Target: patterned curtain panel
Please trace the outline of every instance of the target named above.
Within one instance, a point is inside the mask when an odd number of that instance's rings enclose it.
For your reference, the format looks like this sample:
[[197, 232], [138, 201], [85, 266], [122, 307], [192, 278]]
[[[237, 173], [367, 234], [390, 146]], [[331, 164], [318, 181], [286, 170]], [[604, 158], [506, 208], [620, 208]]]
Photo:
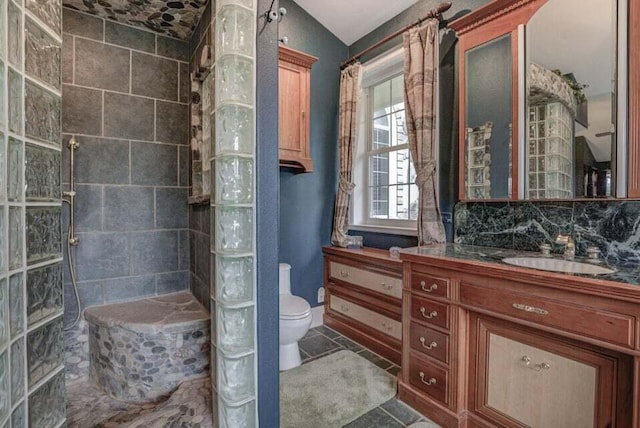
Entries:
[[446, 240], [437, 198], [437, 191], [435, 183], [436, 160], [435, 155], [437, 141], [435, 132], [436, 116], [436, 82], [438, 58], [438, 20], [432, 19], [421, 27], [412, 29], [404, 33], [403, 40], [404, 56], [404, 73], [406, 120], [410, 149], [417, 176], [416, 181], [419, 191], [418, 232], [418, 245], [442, 242]]
[[355, 185], [352, 181], [353, 157], [353, 148], [356, 142], [358, 97], [359, 91], [359, 85], [360, 63], [355, 63], [342, 71], [340, 85], [339, 112], [339, 181], [335, 207], [333, 229], [331, 241], [334, 246], [347, 247], [347, 238], [349, 209], [350, 199]]

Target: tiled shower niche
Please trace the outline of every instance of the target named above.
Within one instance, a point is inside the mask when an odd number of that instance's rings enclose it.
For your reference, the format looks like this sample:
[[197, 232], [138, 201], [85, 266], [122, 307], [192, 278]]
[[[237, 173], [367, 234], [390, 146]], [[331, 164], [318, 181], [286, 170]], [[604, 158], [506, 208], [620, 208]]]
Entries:
[[54, 428], [65, 424], [62, 330], [62, 287], [60, 213], [60, 129], [61, 101], [60, 88], [61, 0], [0, 0], [0, 178], [0, 285], [0, 426]]

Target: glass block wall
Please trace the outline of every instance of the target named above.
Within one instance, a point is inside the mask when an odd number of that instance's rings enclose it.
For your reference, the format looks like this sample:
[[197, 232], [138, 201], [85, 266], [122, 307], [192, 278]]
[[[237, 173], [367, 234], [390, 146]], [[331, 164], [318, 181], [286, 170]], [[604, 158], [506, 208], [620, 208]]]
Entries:
[[59, 0], [0, 0], [0, 426], [50, 428], [65, 425], [65, 413], [63, 363], [62, 317], [63, 309], [61, 256], [62, 246], [60, 218], [61, 204], [60, 169], [61, 150], [60, 133], [61, 98], [60, 80], [61, 58], [61, 4]]
[[211, 279], [212, 349], [214, 388], [213, 407], [220, 427], [236, 428], [257, 426], [256, 402], [256, 351], [255, 232], [255, 202], [254, 198], [255, 178], [255, 113], [254, 109], [255, 89], [255, 43], [256, 7], [253, 0], [220, 0], [215, 3], [215, 41], [214, 45], [215, 103], [212, 117], [215, 140], [211, 159], [212, 183], [212, 241], [211, 245], [213, 274]]
[[528, 150], [528, 195], [529, 199], [573, 198], [573, 169], [574, 117], [570, 110], [563, 104], [559, 102], [552, 102], [547, 104], [529, 107]]

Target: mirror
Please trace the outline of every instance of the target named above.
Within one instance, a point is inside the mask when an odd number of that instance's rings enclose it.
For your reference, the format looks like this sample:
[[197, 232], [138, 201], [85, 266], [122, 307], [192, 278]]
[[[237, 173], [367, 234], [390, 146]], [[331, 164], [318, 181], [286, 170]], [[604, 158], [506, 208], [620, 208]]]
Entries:
[[615, 1], [593, 0], [549, 0], [537, 10], [526, 26], [526, 50], [525, 159], [524, 163], [525, 195], [527, 199], [561, 199], [614, 197], [616, 193], [616, 114], [617, 6]]
[[466, 72], [465, 77], [465, 166], [464, 176], [466, 197], [472, 199], [489, 199], [510, 198], [512, 191], [512, 115], [513, 105], [512, 82], [512, 35], [508, 34], [465, 51]]

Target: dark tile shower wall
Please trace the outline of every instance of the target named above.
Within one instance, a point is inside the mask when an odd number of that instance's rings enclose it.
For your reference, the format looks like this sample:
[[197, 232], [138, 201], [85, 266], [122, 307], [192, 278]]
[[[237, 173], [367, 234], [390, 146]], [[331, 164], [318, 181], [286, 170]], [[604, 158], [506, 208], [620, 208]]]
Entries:
[[576, 253], [580, 256], [585, 256], [587, 247], [596, 246], [602, 251], [602, 257], [613, 263], [640, 263], [640, 201], [586, 201], [579, 201], [535, 201], [468, 203], [459, 203], [455, 210], [455, 242], [468, 244], [506, 248], [528, 251], [538, 251], [540, 243], [552, 243], [555, 253], [562, 253], [562, 248], [554, 243], [557, 234], [569, 234], [576, 240]]
[[0, 0], [0, 426], [49, 428], [65, 424], [63, 361], [63, 308], [60, 188], [61, 40], [60, 30], [62, 10], [60, 0]]
[[[209, 201], [199, 204], [192, 204], [189, 209], [190, 266], [190, 290], [199, 302], [208, 309], [210, 308], [210, 282], [211, 268], [210, 264], [211, 256], [210, 250], [211, 234], [211, 210]], [[203, 49], [207, 46], [211, 46], [213, 37], [211, 23], [212, 19], [211, 2], [209, 2], [203, 13], [202, 17], [190, 40], [190, 69], [195, 71]]]
[[[66, 189], [69, 181], [69, 151], [66, 144], [73, 134], [81, 145], [76, 152], [76, 231], [81, 243], [74, 250], [77, 277], [82, 307], [189, 289], [188, 174], [188, 103], [189, 96], [188, 43], [98, 18], [65, 8], [63, 31], [63, 65], [62, 80], [63, 182]], [[72, 319], [77, 312], [69, 275], [65, 267], [65, 318]], [[63, 233], [67, 231], [67, 213], [63, 223]]]

